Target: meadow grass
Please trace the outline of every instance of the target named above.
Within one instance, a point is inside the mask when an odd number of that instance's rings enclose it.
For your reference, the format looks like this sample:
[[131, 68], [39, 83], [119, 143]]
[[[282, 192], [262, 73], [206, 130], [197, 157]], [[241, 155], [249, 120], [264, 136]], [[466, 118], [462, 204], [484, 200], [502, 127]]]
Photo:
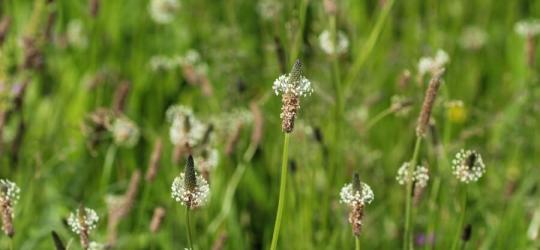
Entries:
[[[100, 1], [95, 17], [91, 14], [90, 1], [1, 0], [0, 21], [9, 16], [10, 24], [0, 49], [0, 179], [9, 179], [20, 187], [20, 199], [14, 207], [14, 237], [0, 236], [0, 249], [52, 249], [60, 241], [74, 249], [80, 249], [79, 236], [71, 232], [66, 219], [82, 204], [95, 210], [100, 219], [90, 236], [92, 241], [108, 243], [108, 198], [127, 197], [131, 177], [136, 170], [146, 173], [153, 160], [159, 164], [153, 180], [141, 180], [133, 203], [118, 223], [116, 249], [182, 249], [188, 246], [186, 224], [191, 228], [194, 249], [268, 249], [271, 245], [279, 197], [283, 198], [281, 224], [276, 249], [400, 249], [412, 246], [416, 249], [539, 249], [540, 201], [538, 193], [540, 152], [538, 59], [537, 39], [515, 33], [516, 22], [540, 18], [540, 2], [527, 0], [508, 1], [466, 0], [349, 1], [343, 0], [248, 1], [180, 0], [168, 23], [159, 23], [150, 14], [151, 1]], [[171, 198], [171, 183], [184, 170], [186, 151], [171, 142], [169, 132], [172, 122], [167, 119], [167, 110], [175, 104], [192, 108], [194, 116], [204, 124], [213, 124], [212, 138], [206, 147], [218, 150], [218, 166], [198, 173], [208, 179], [211, 194], [206, 205], [190, 211]], [[283, 154], [283, 134], [280, 116], [281, 96], [275, 96], [272, 85], [275, 79], [288, 72], [297, 58], [304, 64], [304, 75], [315, 89], [312, 95], [303, 99], [292, 133], [287, 134], [287, 154]], [[450, 57], [421, 148], [414, 132], [431, 72], [420, 78], [418, 64], [421, 57], [436, 57], [439, 48]], [[361, 235], [355, 238], [348, 220], [349, 208], [339, 203], [339, 192], [355, 171], [369, 184], [376, 198], [363, 211]], [[454, 178], [452, 161], [460, 149], [474, 149], [481, 154], [487, 170], [477, 182], [465, 184]], [[416, 202], [405, 197], [414, 191], [412, 185], [402, 186], [396, 180], [396, 172], [414, 153], [413, 161], [428, 168], [430, 179]], [[97, 124], [110, 118], [132, 120], [140, 136], [133, 143]], [[343, 53], [327, 54], [321, 46], [319, 34], [328, 29], [332, 41], [338, 41], [340, 31], [348, 37], [348, 46]], [[166, 212], [157, 231], [150, 231], [151, 220], [158, 206]], [[470, 223], [471, 235], [467, 243], [460, 242], [463, 228]], [[157, 139], [162, 141], [159, 160], [152, 156]], [[199, 59], [193, 64], [188, 51], [198, 51]], [[201, 157], [204, 150], [194, 146], [193, 158]], [[120, 89], [126, 82], [129, 89], [123, 101]], [[283, 168], [287, 170], [287, 183], [281, 183]], [[413, 218], [406, 224], [406, 206]], [[129, 125], [122, 131], [132, 135]], [[280, 194], [280, 185], [288, 188]]]

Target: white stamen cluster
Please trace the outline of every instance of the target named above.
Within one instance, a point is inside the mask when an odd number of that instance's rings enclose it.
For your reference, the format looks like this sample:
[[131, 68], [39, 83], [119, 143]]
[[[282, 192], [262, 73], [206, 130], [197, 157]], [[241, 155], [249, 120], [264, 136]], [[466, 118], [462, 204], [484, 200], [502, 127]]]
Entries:
[[415, 179], [415, 185], [418, 187], [422, 187], [422, 188], [426, 187], [429, 180], [429, 169], [423, 166], [417, 166], [414, 177]]
[[287, 75], [282, 75], [275, 80], [273, 84], [273, 89], [276, 95], [290, 93], [294, 94], [296, 96], [309, 96], [314, 91], [309, 80], [302, 75], [300, 80], [295, 82], [289, 82], [289, 78], [290, 74], [285, 74]]
[[195, 159], [194, 158], [195, 164], [199, 169], [201, 171], [205, 170], [206, 171], [210, 171], [214, 169], [218, 166], [219, 160], [219, 154], [217, 149], [213, 148], [206, 150], [203, 154], [199, 154]]
[[129, 119], [125, 117], [119, 117], [113, 122], [111, 130], [113, 135], [114, 140], [117, 145], [131, 147], [137, 143], [139, 139], [140, 133], [139, 129], [135, 123]]
[[341, 31], [336, 32], [336, 36], [334, 40], [331, 33], [329, 30], [324, 30], [319, 36], [319, 44], [321, 48], [326, 54], [331, 55], [338, 55], [346, 53], [348, 49], [349, 45], [349, 41], [345, 33]]
[[444, 50], [440, 49], [436, 52], [436, 53], [434, 57], [423, 57], [419, 60], [418, 67], [418, 73], [421, 77], [422, 76], [429, 72], [433, 74], [440, 70], [441, 69], [448, 63], [450, 59], [448, 55]]
[[181, 7], [179, 0], [151, 0], [148, 11], [151, 17], [156, 23], [161, 24], [166, 24], [171, 23], [174, 19], [176, 13]]
[[96, 212], [92, 209], [88, 208], [84, 208], [84, 214], [81, 222], [79, 215], [79, 209], [78, 209], [71, 213], [70, 214], [68, 218], [68, 224], [71, 228], [72, 231], [77, 234], [80, 234], [83, 229], [85, 228], [89, 231], [91, 231], [96, 228], [99, 218]]
[[479, 180], [487, 170], [480, 154], [473, 150], [465, 150], [461, 149], [456, 155], [455, 158], [452, 162], [452, 167], [453, 173], [459, 181], [466, 183], [475, 182]]
[[203, 138], [206, 130], [206, 126], [194, 116], [192, 109], [188, 107], [181, 105], [174, 105], [169, 108], [166, 112], [166, 116], [171, 125], [169, 132], [170, 141], [175, 145], [183, 145], [187, 143], [191, 146], [197, 145]]
[[410, 181], [412, 181], [419, 187], [426, 187], [429, 179], [429, 171], [426, 167], [422, 166], [418, 166], [413, 170], [415, 171], [409, 171], [410, 162], [406, 162], [402, 164], [402, 165], [398, 170], [396, 178], [397, 182], [401, 185], [404, 185]]
[[531, 20], [523, 20], [516, 23], [514, 27], [514, 31], [519, 35], [523, 37], [535, 36], [539, 34], [540, 32], [540, 20], [538, 19], [535, 19]]
[[195, 208], [200, 207], [205, 205], [208, 200], [210, 192], [209, 186], [206, 180], [200, 175], [196, 174], [196, 184], [194, 190], [189, 190], [185, 185], [185, 178], [184, 173], [181, 173], [180, 176], [176, 177], [173, 182], [171, 189], [172, 193], [172, 197], [175, 201], [179, 202], [183, 205], [191, 208]]
[[340, 203], [346, 204], [352, 207], [369, 204], [373, 201], [374, 197], [373, 192], [369, 185], [362, 182], [360, 191], [355, 191], [351, 182], [347, 184], [341, 189], [340, 194]]
[[17, 203], [20, 197], [20, 189], [15, 183], [10, 181], [6, 179], [0, 179], [0, 188], [4, 189], [0, 193], [0, 201], [4, 202], [9, 201], [9, 202], [13, 207]]

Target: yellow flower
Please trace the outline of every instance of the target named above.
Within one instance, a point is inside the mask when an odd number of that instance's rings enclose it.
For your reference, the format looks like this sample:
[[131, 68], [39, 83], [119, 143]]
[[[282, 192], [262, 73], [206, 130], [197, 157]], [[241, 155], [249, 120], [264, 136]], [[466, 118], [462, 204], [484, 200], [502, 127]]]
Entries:
[[448, 119], [453, 123], [463, 123], [467, 118], [468, 113], [466, 108], [461, 100], [454, 100], [446, 103], [447, 112], [446, 114]]

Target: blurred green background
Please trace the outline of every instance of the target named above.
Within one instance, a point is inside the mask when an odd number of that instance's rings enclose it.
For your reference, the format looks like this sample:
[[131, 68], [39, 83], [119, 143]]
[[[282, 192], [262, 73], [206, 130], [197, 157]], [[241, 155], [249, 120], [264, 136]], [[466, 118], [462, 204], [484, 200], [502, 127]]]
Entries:
[[[472, 225], [472, 237], [466, 249], [539, 249], [540, 200], [538, 192], [540, 147], [540, 95], [537, 39], [532, 33], [525, 37], [516, 32], [516, 23], [540, 17], [540, 1], [440, 0], [374, 1], [335, 0], [337, 15], [330, 13], [322, 0], [271, 1], [267, 0], [149, 0], [135, 1], [1, 0], [0, 9], [2, 20], [10, 19], [0, 50], [0, 108], [4, 118], [1, 130], [0, 177], [15, 181], [21, 189], [21, 198], [15, 209], [13, 249], [55, 249], [50, 234], [54, 229], [71, 249], [80, 249], [78, 238], [63, 221], [81, 203], [96, 210], [101, 219], [91, 239], [106, 244], [108, 212], [106, 197], [126, 193], [132, 172], [140, 170], [143, 176], [131, 212], [119, 222], [116, 249], [183, 249], [187, 244], [183, 206], [171, 200], [170, 183], [184, 168], [184, 158], [174, 162], [174, 147], [170, 141], [165, 111], [174, 104], [190, 106], [199, 119], [215, 128], [211, 147], [219, 151], [219, 163], [208, 175], [212, 193], [209, 204], [193, 213], [193, 228], [197, 249], [211, 249], [222, 241], [222, 249], [267, 249], [270, 244], [278, 195], [282, 140], [280, 113], [281, 99], [273, 94], [272, 81], [289, 70], [296, 57], [301, 59], [315, 90], [313, 95], [301, 99], [301, 110], [291, 138], [288, 191], [279, 249], [352, 249], [355, 243], [347, 219], [348, 208], [339, 203], [339, 191], [356, 170], [375, 193], [375, 201], [366, 207], [361, 241], [363, 249], [399, 249], [402, 243], [405, 187], [396, 183], [395, 174], [400, 165], [412, 157], [415, 125], [429, 75], [419, 78], [418, 63], [421, 57], [433, 57], [441, 48], [449, 57], [442, 87], [433, 114], [433, 127], [422, 145], [420, 161], [431, 169], [431, 180], [415, 208], [414, 232], [417, 248], [449, 249], [457, 228], [460, 187], [451, 170], [451, 160], [460, 148], [480, 151], [488, 170], [478, 183], [469, 184], [467, 223]], [[139, 127], [140, 137], [134, 145], [118, 145], [106, 128], [96, 126], [95, 112], [101, 108], [117, 109], [111, 117], [127, 117]], [[320, 35], [324, 30], [344, 32], [349, 45], [341, 55], [328, 54], [321, 48]], [[163, 142], [158, 172], [153, 182], [144, 179], [157, 138]], [[152, 234], [149, 227], [154, 209], [160, 205], [167, 211], [159, 230]], [[123, 85], [129, 87], [123, 107], [116, 96]], [[7, 249], [10, 238], [1, 236], [0, 248]], [[406, 108], [394, 109], [401, 103], [412, 104]]]

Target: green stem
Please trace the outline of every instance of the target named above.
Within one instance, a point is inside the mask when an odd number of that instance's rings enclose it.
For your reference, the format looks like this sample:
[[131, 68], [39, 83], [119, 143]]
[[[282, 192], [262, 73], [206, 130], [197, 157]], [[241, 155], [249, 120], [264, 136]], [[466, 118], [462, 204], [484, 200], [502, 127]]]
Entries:
[[115, 145], [111, 144], [108, 149], [105, 157], [103, 171], [101, 183], [101, 187], [103, 191], [102, 193], [106, 193], [109, 183], [114, 162], [117, 149]]
[[283, 152], [282, 157], [281, 174], [280, 187], [278, 205], [276, 218], [271, 245], [271, 250], [275, 250], [277, 246], [280, 228], [283, 212], [285, 201], [285, 192], [287, 179], [287, 175], [288, 165], [287, 167], [288, 155], [289, 133], [285, 133], [284, 138]]
[[[370, 34], [367, 40], [363, 45], [360, 50], [358, 50], [357, 54], [353, 63], [350, 71], [346, 78], [345, 83], [346, 90], [352, 82], [356, 79], [368, 57], [371, 53], [376, 44], [385, 22], [387, 18], [394, 3], [394, 0], [391, 0], [386, 3], [378, 17], [376, 21], [375, 25]], [[348, 93], [347, 91], [344, 93]]]
[[[342, 125], [344, 105], [343, 91], [342, 86], [339, 69], [339, 64], [338, 57], [335, 53], [332, 57], [332, 70], [333, 82], [335, 93], [336, 102], [335, 109], [335, 116], [333, 150], [333, 162], [334, 166], [330, 177], [330, 182], [333, 182], [336, 174], [336, 170], [339, 169], [339, 162], [341, 158], [341, 154], [342, 150], [340, 148], [342, 144], [341, 136], [342, 134]], [[330, 18], [331, 39], [333, 40], [334, 48], [337, 43], [337, 33], [336, 18], [333, 14]]]
[[360, 240], [359, 236], [356, 236], [355, 239], [355, 250], [360, 250]]
[[139, 202], [140, 206], [138, 209], [138, 216], [136, 219], [136, 228], [140, 228], [140, 226], [142, 223], [144, 217], [145, 207], [148, 201], [151, 187], [151, 182], [145, 182], [146, 185], [143, 185], [143, 192], [142, 199], [140, 203]]
[[467, 204], [467, 194], [468, 196], [467, 186], [464, 187], [464, 192], [462, 196], [461, 211], [459, 222], [455, 238], [451, 248], [452, 250], [456, 250], [459, 248], [461, 235], [463, 231], [463, 228], [465, 220]]
[[[435, 176], [433, 183], [431, 192], [428, 204], [429, 208], [429, 218], [430, 218], [426, 235], [427, 238], [431, 237], [431, 235], [434, 235], [435, 229], [435, 225], [437, 218], [436, 219], [437, 205], [437, 197], [439, 192], [441, 180], [440, 180], [439, 176]], [[426, 243], [424, 249], [427, 250], [433, 248], [432, 244]]]
[[[412, 234], [411, 230], [412, 214], [412, 194], [411, 196], [413, 185], [413, 181], [409, 180], [407, 183], [406, 194], [405, 227], [404, 236], [404, 240], [403, 249], [405, 250], [409, 249], [413, 249]], [[414, 149], [413, 156], [410, 162], [408, 169], [408, 176], [412, 176], [415, 167], [417, 162], [419, 151], [421, 144], [422, 138], [421, 136], [417, 136]]]
[[186, 206], [186, 225], [188, 240], [189, 248], [190, 250], [194, 250], [192, 236], [190, 224], [190, 218], [189, 213], [190, 215], [190, 210], [188, 206]]
[[365, 131], [369, 131], [371, 128], [381, 120], [394, 112], [392, 108], [387, 108], [376, 115], [375, 117], [368, 121], [368, 122], [365, 127]]
[[302, 45], [303, 39], [303, 35], [305, 26], [305, 22], [308, 2], [309, 1], [303, 0], [300, 2], [299, 15], [300, 28], [298, 31], [296, 35], [295, 39], [293, 43], [293, 47], [291, 53], [291, 57], [288, 59], [291, 66], [297, 58], [300, 53]]

